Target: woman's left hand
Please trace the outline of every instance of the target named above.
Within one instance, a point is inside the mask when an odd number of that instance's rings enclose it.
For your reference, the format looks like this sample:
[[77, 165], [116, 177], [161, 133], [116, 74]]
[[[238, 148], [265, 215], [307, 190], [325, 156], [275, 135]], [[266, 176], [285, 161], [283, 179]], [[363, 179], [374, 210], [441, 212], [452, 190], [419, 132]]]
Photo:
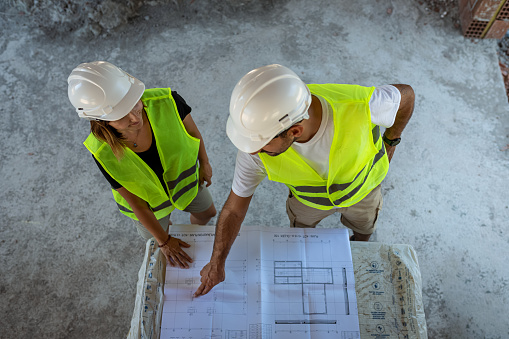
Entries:
[[212, 174], [212, 169], [210, 163], [206, 162], [208, 163], [200, 163], [199, 172], [199, 184], [202, 185], [205, 181], [207, 182], [206, 187], [210, 186], [212, 182], [211, 180]]
[[171, 267], [189, 268], [189, 263], [193, 262], [192, 258], [182, 249], [192, 246], [178, 238], [170, 237], [164, 245], [165, 246], [160, 247], [162, 253], [165, 255], [167, 262]]

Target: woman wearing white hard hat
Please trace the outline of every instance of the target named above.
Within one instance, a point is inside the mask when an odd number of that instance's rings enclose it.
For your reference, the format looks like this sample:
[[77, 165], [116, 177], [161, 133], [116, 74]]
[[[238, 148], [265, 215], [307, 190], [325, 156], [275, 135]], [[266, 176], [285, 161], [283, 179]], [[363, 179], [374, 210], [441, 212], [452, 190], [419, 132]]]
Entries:
[[84, 143], [91, 153], [99, 168], [111, 185], [113, 194], [120, 211], [134, 220], [140, 235], [146, 239], [155, 238], [170, 265], [188, 268], [192, 260], [183, 248], [191, 246], [183, 241], [168, 234], [171, 212], [176, 208], [190, 213], [191, 224], [205, 224], [216, 215], [216, 210], [207, 187], [211, 184], [212, 173], [201, 135], [190, 114], [191, 109], [180, 95], [168, 88], [146, 89], [142, 82], [110, 63], [101, 60], [78, 65], [68, 78], [68, 95], [79, 116], [90, 121], [92, 131]]

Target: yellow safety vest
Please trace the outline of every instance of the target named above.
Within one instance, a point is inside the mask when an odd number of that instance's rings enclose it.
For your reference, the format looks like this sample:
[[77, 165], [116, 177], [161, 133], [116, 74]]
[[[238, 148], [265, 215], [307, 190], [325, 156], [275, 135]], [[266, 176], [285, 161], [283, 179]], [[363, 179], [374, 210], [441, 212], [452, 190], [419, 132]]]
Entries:
[[[119, 162], [107, 143], [99, 140], [91, 133], [86, 140], [84, 144], [111, 177], [133, 194], [147, 202], [158, 220], [166, 216], [176, 207], [181, 210], [185, 209], [198, 193], [198, 167], [197, 162], [200, 140], [188, 134], [179, 116], [170, 88], [146, 89], [141, 98], [155, 138], [157, 149], [163, 168], [163, 179], [166, 185], [168, 193], [167, 195], [159, 179], [152, 169], [134, 152], [126, 146], [124, 155]], [[134, 219], [138, 220], [128, 203], [116, 190], [112, 189], [114, 198], [121, 212]]]
[[323, 210], [329, 210], [335, 207], [345, 207], [353, 205], [361, 200], [377, 186], [381, 183], [388, 171], [389, 164], [379, 127], [371, 122], [369, 103], [374, 87], [369, 88], [355, 85], [329, 84], [312, 84], [308, 86], [312, 94], [323, 98], [332, 106], [334, 123], [334, 135], [329, 155], [328, 178], [324, 179], [311, 168], [291, 146], [286, 152], [274, 157], [260, 152], [260, 157], [268, 174], [268, 179], [286, 184], [297, 199], [308, 206]]

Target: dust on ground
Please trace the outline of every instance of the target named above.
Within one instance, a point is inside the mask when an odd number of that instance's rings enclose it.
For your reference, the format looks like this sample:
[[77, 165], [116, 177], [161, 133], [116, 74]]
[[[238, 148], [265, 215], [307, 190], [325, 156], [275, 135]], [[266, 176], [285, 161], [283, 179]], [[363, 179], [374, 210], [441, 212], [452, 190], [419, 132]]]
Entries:
[[[442, 18], [451, 20], [455, 28], [461, 29], [461, 24], [459, 18], [459, 8], [456, 0], [419, 0], [418, 3], [423, 6], [424, 6], [427, 11], [436, 13], [438, 15]], [[497, 52], [499, 60], [499, 64], [501, 71], [508, 98], [509, 100], [509, 34], [506, 34], [498, 43], [498, 48]], [[476, 39], [471, 39], [474, 44]]]

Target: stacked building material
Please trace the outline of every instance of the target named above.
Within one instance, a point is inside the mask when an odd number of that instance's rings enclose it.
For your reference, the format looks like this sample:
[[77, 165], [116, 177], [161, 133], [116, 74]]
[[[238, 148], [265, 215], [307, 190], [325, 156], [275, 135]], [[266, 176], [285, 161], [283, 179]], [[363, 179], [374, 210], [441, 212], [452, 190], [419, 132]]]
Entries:
[[460, 0], [459, 3], [460, 13], [460, 17], [463, 35], [466, 37], [475, 38], [487, 38], [502, 39], [509, 28], [509, 1], [503, 0]]

